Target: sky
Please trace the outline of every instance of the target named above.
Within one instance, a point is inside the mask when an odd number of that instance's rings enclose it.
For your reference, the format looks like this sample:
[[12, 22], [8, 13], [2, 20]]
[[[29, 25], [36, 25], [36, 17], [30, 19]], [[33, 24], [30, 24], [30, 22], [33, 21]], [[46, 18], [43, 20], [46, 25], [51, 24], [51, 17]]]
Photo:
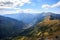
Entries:
[[47, 12], [51, 12], [55, 13], [60, 14], [60, 0], [0, 0], [0, 15], [6, 14], [10, 14], [23, 13], [36, 13]]

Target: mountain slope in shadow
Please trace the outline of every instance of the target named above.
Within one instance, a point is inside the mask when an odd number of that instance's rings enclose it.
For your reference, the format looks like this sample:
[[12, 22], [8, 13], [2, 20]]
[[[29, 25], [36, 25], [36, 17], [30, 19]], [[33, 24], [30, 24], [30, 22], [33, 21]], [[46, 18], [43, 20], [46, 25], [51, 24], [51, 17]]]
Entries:
[[25, 29], [22, 28], [26, 26], [24, 22], [16, 20], [16, 19], [9, 18], [9, 17], [0, 16], [0, 38], [2, 38], [14, 36], [15, 36], [17, 35]]

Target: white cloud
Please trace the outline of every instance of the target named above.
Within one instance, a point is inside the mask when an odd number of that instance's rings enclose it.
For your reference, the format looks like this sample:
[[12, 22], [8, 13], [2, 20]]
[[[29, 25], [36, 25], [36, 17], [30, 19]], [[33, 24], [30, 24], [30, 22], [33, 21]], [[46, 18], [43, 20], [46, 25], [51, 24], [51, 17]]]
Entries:
[[37, 13], [40, 13], [41, 11], [33, 9], [23, 9], [22, 12], [25, 13], [35, 13], [33, 14]]
[[22, 11], [25, 13], [32, 13], [33, 11], [33, 9], [26, 9]]
[[43, 7], [42, 8], [48, 9], [49, 7], [50, 9], [50, 5], [46, 4], [41, 6]]
[[59, 2], [51, 6], [52, 8], [57, 7], [59, 7], [60, 5], [60, 0]]
[[[30, 0], [0, 0], [0, 15], [2, 15], [2, 14], [13, 14], [13, 13], [21, 13], [21, 12], [26, 12], [24, 11], [25, 9], [23, 10], [22, 9], [18, 8], [18, 6], [22, 6], [26, 3], [30, 4], [31, 3]], [[17, 7], [17, 8], [16, 7]], [[26, 11], [27, 12], [27, 11]]]
[[57, 3], [52, 5], [46, 4], [42, 5], [42, 8], [49, 9], [47, 8], [51, 8], [60, 7], [60, 1], [58, 2]]
[[[21, 13], [36, 13], [36, 10], [32, 9], [24, 9], [14, 8], [10, 9], [6, 8], [7, 9], [1, 9], [0, 11], [0, 15], [8, 14], [12, 14]], [[13, 10], [12, 11], [12, 9], [13, 9]]]
[[0, 15], [8, 14], [12, 14], [21, 13], [23, 11], [19, 9], [16, 9], [8, 11], [6, 9], [4, 10], [0, 10]]
[[7, 8], [16, 7], [17, 5], [22, 6], [26, 3], [31, 3], [30, 0], [0, 0], [0, 8]]
[[[9, 10], [8, 9], [4, 9], [0, 10], [0, 15], [8, 14], [12, 14], [21, 13], [40, 13], [40, 11], [32, 9], [21, 9], [17, 8], [13, 8]], [[12, 11], [12, 9], [13, 9], [13, 10]], [[8, 11], [7, 12], [7, 10], [8, 10]]]
[[22, 6], [26, 3], [30, 4], [31, 3], [30, 0], [0, 0], [0, 15], [9, 14], [22, 13], [35, 13], [39, 12], [33, 9], [28, 9], [30, 8], [26, 9], [22, 9], [16, 6]]

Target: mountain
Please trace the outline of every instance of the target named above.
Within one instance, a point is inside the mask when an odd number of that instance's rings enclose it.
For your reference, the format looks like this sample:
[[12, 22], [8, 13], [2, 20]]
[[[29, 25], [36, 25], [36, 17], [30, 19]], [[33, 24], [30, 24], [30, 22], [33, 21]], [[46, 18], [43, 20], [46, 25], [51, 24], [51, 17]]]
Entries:
[[[17, 20], [21, 20], [26, 23], [28, 24], [32, 22], [34, 22], [32, 21], [36, 19], [36, 15], [35, 14], [23, 13], [19, 13], [17, 14], [10, 14], [4, 15], [4, 16], [13, 18]], [[27, 22], [27, 20], [28, 20], [28, 21]]]
[[25, 23], [21, 21], [19, 21], [15, 19], [14, 19], [8, 17], [0, 16], [0, 38], [3, 38], [12, 36], [16, 36], [17, 35], [24, 30], [23, 27], [26, 27]]
[[[32, 27], [23, 31], [24, 32], [21, 32], [19, 36], [15, 36], [17, 37], [10, 39], [13, 40], [60, 40], [60, 18], [57, 18], [58, 15], [55, 14], [51, 15], [52, 14], [48, 15], [44, 18], [44, 20], [36, 24], [36, 26], [32, 28]], [[59, 13], [59, 15], [60, 15], [60, 14]], [[54, 15], [55, 15], [55, 16], [54, 17]]]
[[[44, 13], [38, 13], [34, 14], [28, 13], [24, 13], [12, 14], [7, 14], [2, 16], [4, 16], [12, 18], [17, 20], [22, 21], [28, 26], [24, 28], [26, 29], [32, 27], [34, 27], [37, 23], [42, 21], [48, 14], [49, 16], [49, 13], [42, 12]], [[51, 13], [50, 12], [50, 14], [51, 14]]]
[[[35, 15], [34, 18], [37, 18], [33, 20], [30, 19], [32, 21], [31, 24], [29, 23], [29, 25], [27, 25], [27, 26], [25, 24], [26, 21], [29, 21], [24, 17], [26, 20], [25, 22], [22, 22], [22, 20], [17, 20], [13, 18], [13, 19], [10, 17], [7, 16], [6, 17], [1, 17], [0, 19], [3, 19], [3, 21], [0, 21], [1, 24], [3, 22], [3, 24], [1, 25], [1, 28], [0, 28], [0, 34], [1, 36], [0, 36], [0, 39], [1, 37], [6, 37], [1, 39], [1, 40], [59, 40], [60, 37], [60, 17], [59, 16], [60, 16], [60, 14], [54, 14], [54, 13], [51, 13], [51, 12], [45, 13], [45, 12], [41, 13], [41, 14], [33, 14], [34, 15]], [[13, 24], [15, 23], [15, 25], [13, 27], [11, 22], [13, 22]], [[30, 27], [31, 25], [33, 25], [34, 22], [35, 25], [34, 25], [34, 27]], [[15, 26], [17, 21], [17, 29], [16, 26]], [[28, 19], [30, 16], [29, 17], [27, 16]], [[21, 24], [21, 22], [23, 23]], [[7, 25], [9, 25], [8, 27]], [[14, 20], [12, 21], [12, 20]], [[5, 23], [5, 22], [7, 22]], [[2, 27], [2, 26], [4, 26]], [[29, 14], [30, 15], [30, 14]], [[32, 14], [31, 14], [32, 15]], [[23, 16], [22, 17], [23, 17]], [[32, 18], [32, 17], [31, 18]], [[59, 17], [59, 18], [58, 17]], [[20, 24], [19, 24], [20, 23]], [[25, 27], [26, 26], [26, 27]], [[27, 28], [26, 27], [27, 27]], [[21, 28], [21, 29], [20, 29]], [[23, 29], [22, 28], [23, 28]], [[8, 35], [7, 35], [8, 34]]]
[[52, 21], [53, 19], [57, 19], [58, 20], [59, 19], [60, 21], [60, 14], [55, 14], [51, 15], [51, 17]]

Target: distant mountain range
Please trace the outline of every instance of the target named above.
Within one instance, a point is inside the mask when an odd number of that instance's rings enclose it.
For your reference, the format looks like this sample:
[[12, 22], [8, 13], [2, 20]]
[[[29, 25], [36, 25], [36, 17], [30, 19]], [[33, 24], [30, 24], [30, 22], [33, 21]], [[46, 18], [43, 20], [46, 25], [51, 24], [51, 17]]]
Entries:
[[[53, 21], [49, 24], [49, 22], [50, 20], [60, 20], [60, 14], [55, 14], [50, 12], [45, 13], [45, 12], [39, 14], [28, 14], [26, 13], [26, 14], [25, 13], [21, 13], [21, 14], [8, 14], [8, 15], [3, 15], [3, 16], [0, 16], [0, 38], [6, 39], [5, 38], [8, 38], [8, 37], [16, 37], [16, 36], [21, 36], [21, 39], [23, 36], [25, 37], [25, 36], [31, 37], [33, 36], [36, 35], [36, 32], [38, 33], [38, 36], [40, 33], [38, 30], [44, 31], [46, 29], [43, 27], [43, 29], [41, 28], [43, 26], [46, 25], [47, 26], [48, 25], [49, 26], [52, 22], [55, 22], [55, 21]], [[39, 26], [41, 26], [41, 27], [37, 27], [39, 23]], [[44, 20], [47, 20], [44, 22]], [[47, 19], [49, 19], [49, 21]], [[53, 24], [51, 26], [55, 24]], [[43, 23], [41, 24], [41, 23]], [[35, 28], [37, 28], [35, 29]], [[59, 22], [60, 22], [60, 21]], [[46, 22], [46, 23], [45, 22]], [[58, 22], [57, 22], [58, 23]], [[45, 24], [44, 23], [45, 23]], [[47, 24], [48, 23], [48, 24]], [[38, 31], [38, 32], [37, 32]]]
[[10, 14], [2, 15], [8, 17], [15, 19], [19, 21], [22, 21], [30, 27], [26, 27], [28, 28], [35, 25], [39, 22], [41, 21], [47, 16], [54, 13], [47, 12], [49, 13], [42, 12], [44, 13], [41, 13], [37, 14], [39, 13], [34, 14], [28, 13], [22, 13], [14, 14]]
[[50, 15], [52, 20], [55, 19], [60, 20], [60, 14], [54, 14]]
[[34, 14], [23, 13], [19, 13], [17, 14], [10, 14], [4, 15], [4, 16], [13, 18], [20, 21], [20, 20], [28, 24], [29, 23], [34, 22], [32, 21], [36, 19], [36, 15]]
[[35, 14], [25, 13], [21, 13], [19, 14], [10, 14], [4, 15], [2, 16], [13, 18], [11, 19], [16, 19], [16, 20], [24, 22], [27, 26], [22, 28], [26, 29], [32, 27], [34, 27], [36, 24], [44, 19], [44, 14]]

